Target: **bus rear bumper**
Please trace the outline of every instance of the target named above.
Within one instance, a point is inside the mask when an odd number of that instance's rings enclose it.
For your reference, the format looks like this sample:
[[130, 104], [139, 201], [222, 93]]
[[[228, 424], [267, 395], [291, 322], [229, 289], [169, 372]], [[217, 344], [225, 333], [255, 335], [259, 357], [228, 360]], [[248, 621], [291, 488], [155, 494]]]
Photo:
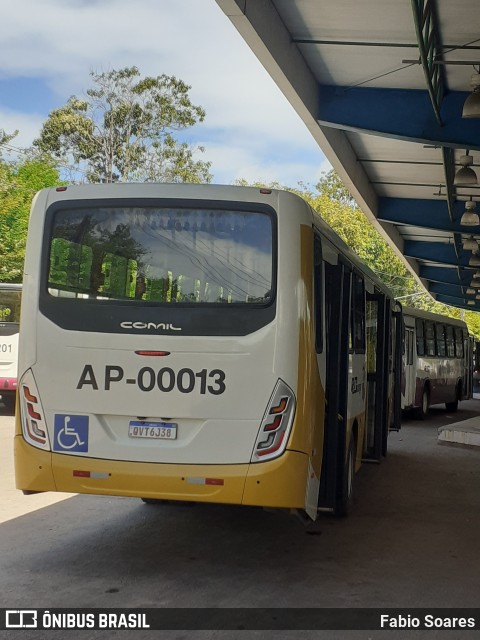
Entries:
[[205, 502], [283, 508], [304, 508], [308, 465], [308, 455], [288, 450], [278, 459], [262, 463], [222, 465], [186, 465], [115, 461], [59, 454], [34, 448], [26, 442], [22, 436], [16, 435], [15, 440], [15, 468], [17, 488], [26, 492], [51, 491], [183, 501]]

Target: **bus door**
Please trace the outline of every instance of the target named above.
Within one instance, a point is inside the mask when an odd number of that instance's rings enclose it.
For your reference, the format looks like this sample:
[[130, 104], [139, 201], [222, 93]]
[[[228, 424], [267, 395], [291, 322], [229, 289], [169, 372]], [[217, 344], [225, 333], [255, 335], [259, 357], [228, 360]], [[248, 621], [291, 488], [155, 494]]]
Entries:
[[386, 443], [389, 426], [389, 383], [389, 363], [390, 359], [389, 348], [391, 337], [391, 302], [384, 294], [376, 292], [372, 294], [367, 292], [367, 401], [366, 434], [365, 448], [363, 454], [363, 461], [379, 461], [386, 452]]
[[416, 382], [416, 369], [414, 355], [414, 350], [416, 349], [415, 338], [415, 331], [413, 327], [406, 326], [405, 329], [404, 364], [405, 376], [404, 390], [403, 391], [405, 399], [405, 406], [408, 407], [413, 406], [415, 402]]
[[336, 509], [342, 487], [346, 449], [347, 410], [349, 355], [349, 334], [352, 276], [351, 272], [344, 264], [332, 265], [325, 262], [325, 300], [326, 336], [325, 345], [327, 362], [326, 367], [326, 406], [324, 430], [324, 441], [318, 509], [331, 511]]
[[[401, 307], [397, 302], [397, 306], [392, 314], [393, 320], [393, 370], [391, 371], [390, 394], [392, 398], [393, 406], [393, 414], [390, 426], [391, 430], [399, 431], [401, 427], [402, 405], [401, 395], [402, 393], [402, 364], [403, 336], [403, 327], [404, 325]], [[411, 353], [412, 363], [413, 361], [413, 351], [414, 347], [412, 334]], [[386, 441], [384, 449], [386, 454]]]

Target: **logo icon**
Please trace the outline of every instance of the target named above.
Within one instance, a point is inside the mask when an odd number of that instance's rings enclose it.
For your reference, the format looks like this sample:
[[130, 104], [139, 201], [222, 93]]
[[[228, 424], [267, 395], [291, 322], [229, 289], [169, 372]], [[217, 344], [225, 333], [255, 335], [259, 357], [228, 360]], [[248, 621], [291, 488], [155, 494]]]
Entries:
[[23, 628], [37, 628], [37, 610], [6, 610], [5, 614], [6, 616], [6, 628], [18, 629]]
[[88, 416], [78, 415], [73, 415], [55, 414], [54, 421], [54, 437], [53, 450], [63, 452], [67, 451], [78, 452], [88, 452], [89, 420]]

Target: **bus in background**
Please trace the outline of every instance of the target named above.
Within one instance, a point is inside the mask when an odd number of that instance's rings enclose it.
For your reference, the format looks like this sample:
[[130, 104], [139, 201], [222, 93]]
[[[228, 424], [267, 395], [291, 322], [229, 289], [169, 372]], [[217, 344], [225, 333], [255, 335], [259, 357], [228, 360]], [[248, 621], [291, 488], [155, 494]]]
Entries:
[[447, 411], [457, 411], [459, 401], [472, 397], [473, 373], [473, 349], [466, 322], [417, 309], [403, 307], [404, 327], [403, 370], [402, 379], [402, 410], [414, 409], [420, 418], [426, 419], [431, 405], [445, 403]]
[[63, 187], [41, 191], [34, 199], [29, 227], [24, 276], [24, 310], [21, 330], [19, 411], [16, 419], [15, 458], [17, 487], [25, 492], [55, 491], [140, 497], [145, 501], [178, 500], [252, 505], [302, 510], [315, 520], [320, 509], [346, 515], [352, 503], [354, 477], [364, 460], [379, 460], [386, 453], [388, 429], [399, 429], [400, 405], [401, 334], [400, 313], [387, 289], [302, 199], [285, 191], [208, 185], [107, 184]]
[[19, 336], [20, 310], [21, 304], [22, 288], [22, 284], [0, 283], [0, 399], [8, 410], [12, 410], [15, 405], [15, 401], [17, 385], [18, 346]]

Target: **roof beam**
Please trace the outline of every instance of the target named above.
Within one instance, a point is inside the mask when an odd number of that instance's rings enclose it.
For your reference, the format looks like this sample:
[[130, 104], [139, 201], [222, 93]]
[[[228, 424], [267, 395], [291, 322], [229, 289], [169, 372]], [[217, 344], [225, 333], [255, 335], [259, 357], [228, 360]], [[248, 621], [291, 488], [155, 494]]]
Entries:
[[458, 274], [456, 269], [451, 267], [421, 266], [419, 272], [421, 278], [434, 282], [446, 284], [465, 286], [469, 286], [474, 272], [473, 270], [470, 272], [466, 270], [462, 271]]
[[437, 294], [436, 297], [437, 302], [440, 302], [452, 306], [464, 308], [468, 310], [475, 311], [479, 310], [480, 306], [478, 301], [474, 299], [475, 305], [468, 305], [465, 299], [465, 297], [461, 298], [454, 297], [446, 295], [441, 295]]
[[464, 298], [466, 294], [463, 291], [461, 285], [444, 284], [436, 283], [431, 283], [429, 290], [432, 293], [443, 295], [448, 295], [454, 297], [459, 297]]
[[448, 264], [455, 267], [459, 265], [467, 267], [470, 256], [470, 252], [464, 252], [463, 256], [457, 257], [455, 246], [451, 244], [417, 241], [406, 240], [404, 244], [404, 252], [405, 256], [427, 261], [438, 263]]
[[433, 0], [411, 0], [415, 27], [420, 56], [420, 60], [424, 73], [428, 91], [437, 122], [441, 126], [443, 126], [440, 111], [445, 89], [444, 70], [438, 65], [433, 63], [442, 57], [442, 52], [439, 46], [439, 40], [435, 10], [435, 6]]
[[448, 203], [444, 200], [411, 199], [379, 197], [378, 219], [387, 222], [449, 232], [469, 234], [475, 233], [471, 227], [464, 227], [460, 226], [460, 220], [465, 208], [465, 203], [461, 201], [452, 202], [452, 221], [450, 217]]
[[[395, 48], [411, 48], [418, 49], [418, 43], [392, 42], [366, 41], [333, 40], [325, 39], [296, 38], [292, 38], [292, 42], [299, 44], [329, 45], [372, 47]], [[436, 45], [442, 50], [448, 50], [446, 53], [453, 50], [480, 50], [480, 45], [469, 44], [465, 45], [441, 45]]]
[[455, 148], [480, 150], [480, 119], [462, 119], [461, 115], [464, 102], [470, 93], [454, 91], [444, 96], [441, 111], [443, 126], [438, 125], [432, 113], [432, 108], [428, 92], [424, 90], [354, 87], [340, 87], [328, 85], [319, 85], [319, 93], [320, 99], [317, 118], [320, 125], [356, 132], [366, 133], [424, 144], [450, 147]]

